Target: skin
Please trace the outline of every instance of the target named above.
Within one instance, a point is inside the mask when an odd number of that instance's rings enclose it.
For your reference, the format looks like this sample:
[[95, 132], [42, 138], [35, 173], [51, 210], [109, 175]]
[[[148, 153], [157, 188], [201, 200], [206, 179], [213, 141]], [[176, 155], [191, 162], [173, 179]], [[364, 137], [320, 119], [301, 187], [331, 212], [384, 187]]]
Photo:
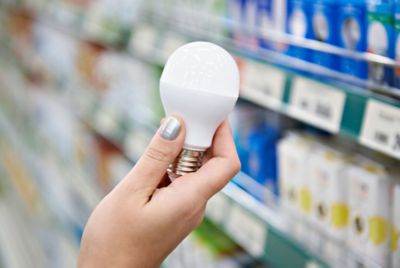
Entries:
[[237, 155], [230, 128], [226, 121], [222, 123], [215, 133], [212, 147], [208, 151], [205, 163], [197, 172], [185, 175], [175, 180], [171, 183], [167, 183], [165, 172], [168, 166], [181, 151], [185, 136], [185, 128], [182, 120], [178, 118], [182, 126], [179, 136], [173, 141], [165, 140], [157, 133], [141, 158], [133, 168], [123, 179], [97, 206], [90, 217], [84, 231], [78, 263], [78, 268], [101, 267], [135, 267], [146, 268], [159, 267], [163, 261], [190, 232], [200, 224], [203, 218], [207, 201], [216, 193], [221, 190], [240, 169], [240, 162]]

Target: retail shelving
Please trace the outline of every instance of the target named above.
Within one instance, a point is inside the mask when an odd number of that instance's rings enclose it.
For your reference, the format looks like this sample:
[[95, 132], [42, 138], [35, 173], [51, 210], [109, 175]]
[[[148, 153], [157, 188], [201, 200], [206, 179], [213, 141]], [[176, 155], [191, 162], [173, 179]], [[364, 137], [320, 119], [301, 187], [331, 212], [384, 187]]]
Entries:
[[[391, 122], [399, 122], [400, 106], [400, 90], [377, 85], [373, 83], [342, 74], [314, 64], [290, 57], [278, 52], [259, 48], [255, 49], [236, 42], [230, 37], [202, 29], [195, 24], [184, 25], [166, 13], [160, 14], [159, 10], [151, 10], [147, 7], [144, 12], [143, 21], [132, 27], [130, 36], [137, 37], [128, 45], [122, 46], [118, 43], [107, 42], [98, 37], [94, 37], [87, 33], [79, 22], [82, 21], [82, 13], [77, 14], [65, 12], [60, 17], [59, 12], [39, 9], [34, 12], [41, 12], [39, 18], [44, 24], [84, 40], [98, 42], [107, 47], [156, 65], [163, 66], [169, 54], [178, 46], [188, 40], [200, 39], [209, 40], [223, 45], [234, 52], [241, 64], [242, 84], [241, 97], [262, 106], [282, 113], [332, 133], [338, 133], [351, 138], [370, 148], [384, 153], [400, 160], [400, 124]], [[263, 35], [276, 41], [280, 41], [337, 54], [396, 67], [398, 63], [388, 58], [368, 53], [358, 53], [341, 49], [315, 41], [294, 39], [288, 35], [271, 32]], [[230, 32], [235, 25], [227, 23], [223, 19], [192, 12], [189, 15], [201, 22], [210, 21], [212, 25], [227, 27]], [[177, 10], [170, 13], [189, 12], [186, 10]], [[107, 36], [111, 30], [103, 30], [103, 35]], [[381, 124], [374, 124], [379, 119]]]

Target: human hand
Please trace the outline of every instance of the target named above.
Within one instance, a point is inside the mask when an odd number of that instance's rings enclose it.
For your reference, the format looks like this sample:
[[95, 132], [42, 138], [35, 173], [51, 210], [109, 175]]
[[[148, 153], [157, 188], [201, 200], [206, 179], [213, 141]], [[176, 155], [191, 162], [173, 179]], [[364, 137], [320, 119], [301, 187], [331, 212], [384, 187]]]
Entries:
[[164, 122], [139, 161], [120, 183], [100, 202], [91, 215], [85, 228], [81, 243], [81, 249], [78, 264], [78, 268], [94, 267], [98, 268], [105, 267], [159, 267], [162, 262], [189, 233], [200, 224], [203, 218], [207, 201], [216, 193], [221, 190], [240, 169], [240, 164], [233, 141], [231, 131], [227, 122], [223, 122], [215, 134], [212, 147], [208, 151], [205, 163], [197, 172], [188, 174], [178, 178], [165, 187], [167, 167], [181, 151], [185, 137], [185, 128], [182, 120], [170, 116]]

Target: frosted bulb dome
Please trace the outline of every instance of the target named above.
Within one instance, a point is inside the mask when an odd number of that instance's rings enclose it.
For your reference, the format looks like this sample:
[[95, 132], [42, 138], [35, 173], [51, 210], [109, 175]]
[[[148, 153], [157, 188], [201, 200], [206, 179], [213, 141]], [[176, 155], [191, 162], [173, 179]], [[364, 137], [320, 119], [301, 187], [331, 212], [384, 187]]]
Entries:
[[168, 60], [164, 68], [160, 81], [160, 92], [163, 105], [167, 115], [177, 114], [182, 117], [186, 125], [186, 138], [184, 148], [192, 150], [198, 150], [203, 151], [210, 147], [214, 133], [216, 129], [234, 107], [239, 95], [239, 73], [238, 68], [232, 56], [224, 49], [214, 44], [207, 42], [194, 42], [186, 44], [174, 51]]

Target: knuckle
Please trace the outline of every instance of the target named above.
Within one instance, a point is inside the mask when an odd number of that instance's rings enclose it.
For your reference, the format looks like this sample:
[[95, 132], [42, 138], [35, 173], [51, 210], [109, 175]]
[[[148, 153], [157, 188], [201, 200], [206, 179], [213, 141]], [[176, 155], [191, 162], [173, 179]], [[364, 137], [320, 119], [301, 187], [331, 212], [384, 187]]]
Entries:
[[146, 150], [145, 155], [146, 157], [152, 160], [154, 160], [158, 162], [166, 162], [169, 158], [170, 152], [169, 154], [168, 150], [158, 148], [150, 147]]

